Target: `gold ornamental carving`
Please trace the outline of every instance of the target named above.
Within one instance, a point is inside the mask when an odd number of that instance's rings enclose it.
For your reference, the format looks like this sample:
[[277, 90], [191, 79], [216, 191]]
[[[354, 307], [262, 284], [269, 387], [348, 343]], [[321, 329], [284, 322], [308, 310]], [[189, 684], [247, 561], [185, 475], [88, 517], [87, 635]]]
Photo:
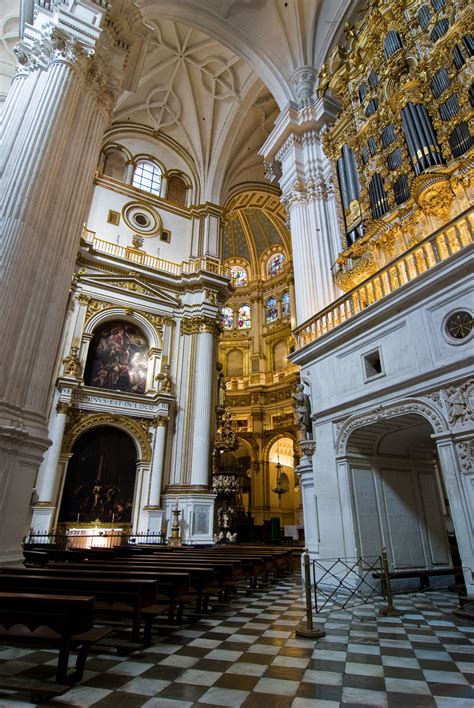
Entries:
[[76, 346], [72, 346], [70, 350], [68, 355], [62, 360], [63, 366], [64, 364], [63, 375], [75, 378], [80, 378], [81, 374], [82, 368], [81, 362], [78, 355], [79, 353], [79, 348]]
[[150, 428], [153, 424], [153, 419], [131, 417], [106, 413], [90, 413], [82, 410], [74, 409], [71, 413], [67, 424], [62, 447], [62, 452], [68, 454], [72, 452], [72, 447], [75, 441], [84, 433], [92, 428], [100, 426], [113, 426], [118, 427], [126, 431], [138, 442], [141, 452], [141, 462], [149, 462], [151, 459], [151, 437]]
[[198, 316], [194, 317], [184, 317], [181, 322], [181, 334], [185, 335], [198, 334], [202, 332], [208, 332], [216, 336], [219, 336], [223, 330], [222, 324], [219, 321], [208, 316]]
[[413, 195], [419, 206], [427, 216], [433, 216], [444, 221], [449, 219], [452, 203], [455, 195], [451, 185], [449, 175], [425, 174], [427, 175], [421, 175], [413, 180], [412, 185]]
[[347, 292], [358, 285], [377, 271], [378, 267], [373, 255], [370, 251], [366, 251], [361, 257], [353, 261], [354, 265], [348, 270], [341, 269], [335, 276], [336, 285], [344, 291]]
[[106, 309], [110, 309], [114, 306], [111, 303], [92, 299], [88, 302], [85, 321], [85, 326], [89, 322], [92, 317], [98, 313]]

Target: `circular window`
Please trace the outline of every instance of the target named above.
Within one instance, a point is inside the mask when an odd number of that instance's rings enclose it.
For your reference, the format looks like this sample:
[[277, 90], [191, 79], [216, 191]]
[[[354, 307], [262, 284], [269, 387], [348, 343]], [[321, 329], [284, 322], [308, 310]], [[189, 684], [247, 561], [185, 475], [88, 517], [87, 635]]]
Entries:
[[122, 208], [122, 215], [125, 222], [132, 231], [143, 237], [152, 237], [162, 231], [162, 223], [161, 218], [157, 211], [151, 207], [140, 202], [129, 202]]
[[459, 310], [453, 313], [452, 313], [446, 318], [444, 328], [449, 340], [452, 343], [464, 343], [464, 341], [472, 335], [474, 323], [472, 314], [466, 310]]

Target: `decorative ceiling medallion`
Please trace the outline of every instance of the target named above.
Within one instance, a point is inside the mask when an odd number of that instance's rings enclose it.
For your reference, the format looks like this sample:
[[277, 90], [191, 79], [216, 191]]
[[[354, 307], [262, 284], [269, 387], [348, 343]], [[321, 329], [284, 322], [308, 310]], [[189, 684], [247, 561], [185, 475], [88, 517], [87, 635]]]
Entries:
[[122, 215], [124, 220], [127, 225], [133, 232], [138, 233], [143, 237], [153, 237], [162, 231], [162, 221], [160, 216], [155, 209], [138, 201], [133, 201], [125, 204], [122, 210]]

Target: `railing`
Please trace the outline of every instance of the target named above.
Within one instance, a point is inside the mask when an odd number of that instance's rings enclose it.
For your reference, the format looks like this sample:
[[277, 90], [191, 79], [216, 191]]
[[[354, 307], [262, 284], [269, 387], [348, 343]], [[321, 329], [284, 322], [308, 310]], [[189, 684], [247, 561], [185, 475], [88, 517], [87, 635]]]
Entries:
[[98, 528], [89, 530], [81, 530], [80, 534], [65, 532], [50, 533], [46, 532], [30, 532], [23, 540], [23, 548], [30, 550], [35, 547], [44, 546], [61, 550], [67, 550], [77, 548], [109, 548], [147, 543], [156, 544], [165, 544], [167, 535], [164, 531], [136, 533], [129, 531], [102, 531]]
[[474, 214], [472, 213], [455, 220], [448, 228], [444, 227], [417, 244], [376, 273], [300, 326], [295, 329], [294, 334], [297, 349], [301, 348], [335, 328], [369, 306], [379, 301], [405, 284], [414, 280], [419, 276], [467, 246], [472, 242]]
[[217, 259], [200, 257], [191, 259], [180, 263], [176, 263], [154, 256], [135, 248], [122, 246], [97, 237], [94, 231], [84, 228], [82, 235], [83, 241], [98, 252], [118, 258], [175, 276], [188, 275], [204, 271], [231, 278], [230, 277], [230, 269], [222, 265]]

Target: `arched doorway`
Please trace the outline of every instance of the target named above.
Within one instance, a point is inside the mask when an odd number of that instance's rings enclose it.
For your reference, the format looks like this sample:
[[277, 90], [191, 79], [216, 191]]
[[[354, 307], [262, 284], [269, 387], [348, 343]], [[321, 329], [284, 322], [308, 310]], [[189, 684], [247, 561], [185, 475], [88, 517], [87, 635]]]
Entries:
[[283, 436], [274, 441], [269, 449], [268, 456], [268, 465], [270, 500], [270, 507], [272, 516], [279, 518], [283, 529], [284, 535], [291, 536], [296, 540], [302, 535], [303, 523], [302, 502], [300, 489], [294, 468], [294, 442], [292, 438]]
[[62, 524], [95, 522], [108, 523], [112, 521], [122, 524], [131, 524], [137, 462], [137, 453], [135, 445], [131, 437], [121, 429], [111, 426], [98, 426], [88, 430], [74, 442], [71, 458], [69, 462], [61, 500], [58, 522]]
[[391, 566], [395, 571], [413, 568], [436, 568], [450, 565], [457, 549], [448, 501], [436, 454], [436, 446], [432, 438], [433, 428], [425, 418], [418, 414], [408, 413], [402, 416], [386, 419], [354, 430], [347, 439], [346, 460], [352, 506], [356, 554], [366, 557], [379, 555], [382, 546], [386, 546]]

